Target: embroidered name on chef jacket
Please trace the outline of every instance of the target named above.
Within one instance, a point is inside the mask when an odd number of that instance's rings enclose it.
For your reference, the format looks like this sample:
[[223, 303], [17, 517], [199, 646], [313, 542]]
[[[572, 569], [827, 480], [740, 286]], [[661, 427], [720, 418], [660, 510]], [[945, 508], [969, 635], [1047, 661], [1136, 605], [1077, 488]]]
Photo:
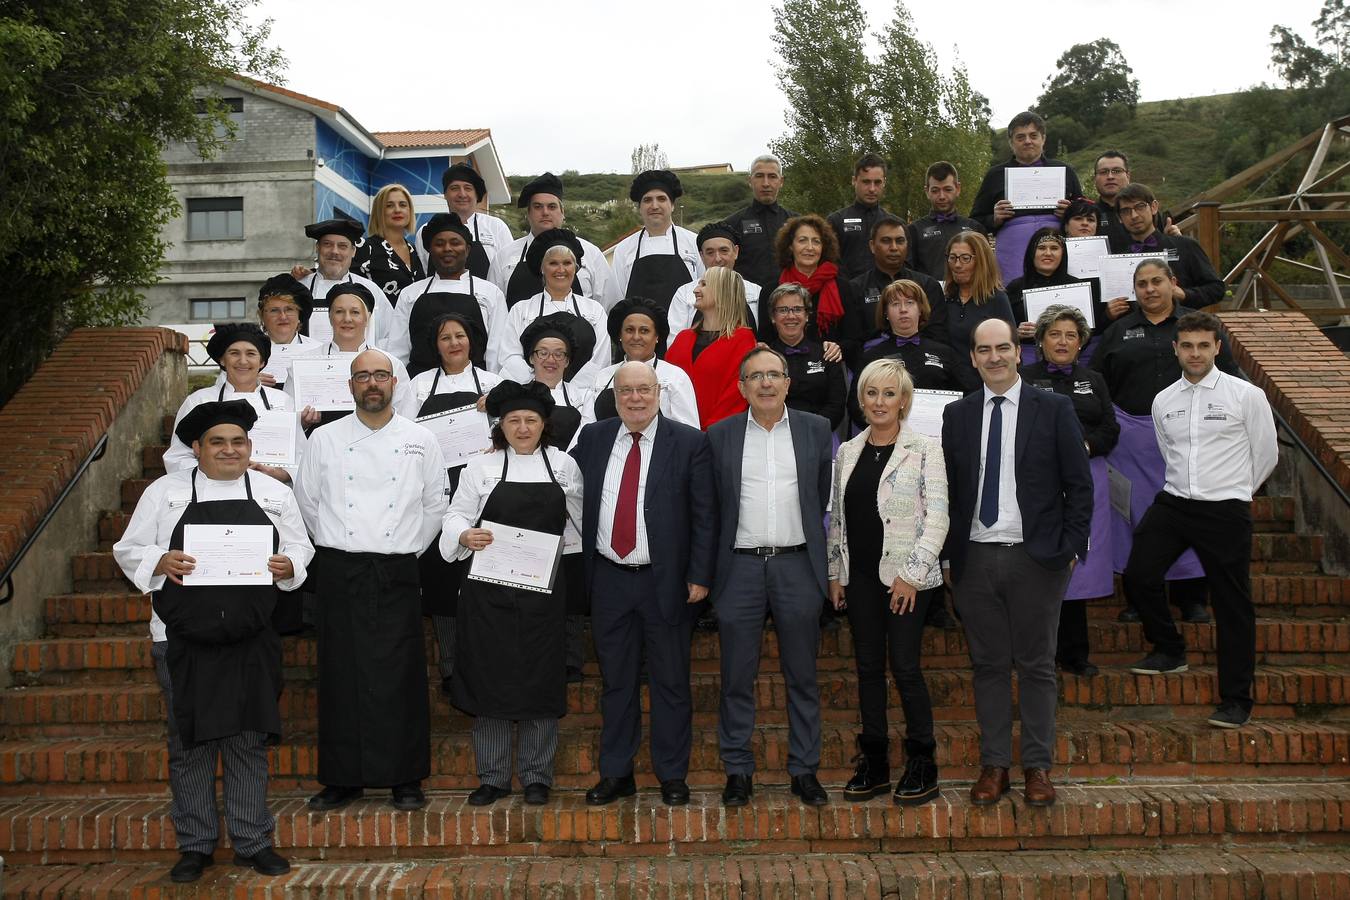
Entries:
[[747, 219], [742, 221], [742, 230], [743, 234], [763, 234], [763, 228], [759, 221]]
[[941, 359], [937, 356], [929, 353], [925, 353], [925, 366], [940, 369], [940, 370], [945, 368]]
[[1141, 339], [1146, 336], [1143, 328], [1131, 328], [1126, 331], [1123, 336], [1123, 340]]
[[936, 225], [925, 229], [921, 236], [921, 239], [930, 239], [942, 237], [941, 231]]
[[808, 375], [825, 373], [825, 365], [823, 361], [808, 361], [806, 369], [806, 374]]
[[277, 516], [281, 515], [283, 507], [282, 500], [277, 498], [255, 497], [255, 501], [266, 513]]
[[1093, 393], [1091, 382], [1087, 381], [1075, 381], [1073, 387], [1073, 393], [1089, 395]]
[[407, 456], [416, 456], [421, 457], [425, 456], [425, 445], [420, 443], [412, 442], [406, 442], [401, 449], [396, 448], [394, 451], [395, 454], [402, 453]]
[[1213, 403], [1207, 403], [1204, 413], [1202, 417], [1202, 421], [1227, 421], [1228, 417], [1224, 408], [1221, 404]]
[[843, 228], [844, 232], [862, 232], [862, 218], [845, 218], [843, 221]]

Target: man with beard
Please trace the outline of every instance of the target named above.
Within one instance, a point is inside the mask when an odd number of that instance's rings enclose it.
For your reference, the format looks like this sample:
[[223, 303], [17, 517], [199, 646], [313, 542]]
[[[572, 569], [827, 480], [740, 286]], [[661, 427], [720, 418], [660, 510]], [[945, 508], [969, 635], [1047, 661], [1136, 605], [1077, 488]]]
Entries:
[[313, 307], [309, 321], [309, 336], [321, 341], [331, 339], [331, 327], [327, 317], [328, 303], [326, 298], [333, 287], [340, 283], [358, 283], [364, 285], [376, 299], [376, 305], [372, 312], [368, 336], [373, 345], [385, 342], [392, 323], [393, 307], [383, 292], [373, 281], [351, 270], [357, 244], [363, 236], [362, 224], [349, 217], [341, 216], [305, 226], [305, 236], [315, 241], [316, 269], [312, 270], [300, 265], [293, 268], [292, 275], [309, 289], [313, 299]]

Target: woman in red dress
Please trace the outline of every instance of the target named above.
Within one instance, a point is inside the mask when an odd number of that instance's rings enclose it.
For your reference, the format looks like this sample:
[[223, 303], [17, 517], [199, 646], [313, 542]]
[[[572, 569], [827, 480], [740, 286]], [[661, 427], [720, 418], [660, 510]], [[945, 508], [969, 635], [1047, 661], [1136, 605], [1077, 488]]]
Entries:
[[745, 411], [748, 405], [738, 390], [738, 373], [742, 358], [757, 344], [754, 333], [746, 321], [744, 283], [740, 275], [728, 268], [714, 267], [706, 271], [694, 290], [696, 312], [693, 326], [681, 332], [671, 344], [666, 354], [666, 360], [684, 370], [693, 383], [701, 428], [705, 430], [719, 420]]

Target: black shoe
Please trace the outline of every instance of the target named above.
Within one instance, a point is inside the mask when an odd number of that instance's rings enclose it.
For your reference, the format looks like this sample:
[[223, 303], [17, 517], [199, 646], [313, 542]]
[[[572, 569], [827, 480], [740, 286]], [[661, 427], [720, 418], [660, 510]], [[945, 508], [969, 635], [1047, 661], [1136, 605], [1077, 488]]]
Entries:
[[636, 794], [635, 778], [631, 775], [620, 777], [602, 777], [598, 783], [586, 793], [586, 805], [596, 806], [607, 805], [622, 797], [628, 797]]
[[584, 679], [584, 675], [581, 668], [573, 666], [566, 666], [566, 682], [570, 684], [575, 683], [581, 683]]
[[748, 805], [753, 790], [752, 775], [729, 775], [722, 796], [722, 804], [727, 807], [738, 807]]
[[550, 786], [539, 782], [535, 782], [524, 786], [523, 793], [524, 802], [529, 805], [544, 805], [548, 803], [550, 794]]
[[1184, 622], [1196, 624], [1206, 624], [1211, 622], [1211, 616], [1203, 603], [1194, 603], [1184, 606], [1181, 617]]
[[252, 868], [259, 873], [264, 875], [273, 876], [284, 874], [290, 871], [291, 867], [288, 861], [275, 852], [272, 847], [265, 847], [249, 858], [236, 853], [233, 862], [235, 866]]
[[451, 695], [452, 690], [453, 676], [444, 676], [441, 680], [440, 691], [447, 697]]
[[176, 883], [186, 883], [198, 880], [206, 867], [214, 865], [214, 859], [212, 855], [193, 851], [185, 851], [181, 855], [179, 860], [170, 871], [170, 879]]
[[888, 751], [888, 741], [881, 739], [858, 735], [856, 739], [859, 753], [853, 759], [856, 766], [855, 772], [844, 788], [844, 795], [846, 799], [857, 802], [866, 800], [890, 791]]
[[933, 758], [929, 756], [911, 756], [907, 759], [905, 769], [896, 785], [893, 795], [893, 802], [900, 805], [919, 805], [936, 799], [939, 793], [938, 780], [938, 769]]
[[1233, 729], [1240, 728], [1251, 720], [1251, 712], [1235, 702], [1222, 703], [1207, 720], [1210, 725], [1218, 728]]
[[1099, 667], [1092, 663], [1087, 661], [1064, 661], [1059, 663], [1059, 668], [1064, 672], [1082, 677], [1091, 677], [1099, 674]]
[[958, 624], [947, 608], [944, 598], [939, 596], [929, 607], [925, 622], [925, 626], [945, 629], [957, 628]]
[[798, 776], [793, 776], [791, 780], [791, 793], [800, 798], [804, 804], [814, 806], [826, 805], [829, 801], [828, 794], [820, 784], [815, 774], [806, 774]]
[[662, 801], [666, 806], [680, 806], [687, 805], [690, 801], [690, 790], [687, 783], [684, 779], [672, 779], [661, 782], [660, 789]]
[[362, 798], [364, 793], [362, 788], [357, 787], [325, 786], [321, 792], [308, 800], [308, 809], [316, 811], [325, 811], [337, 809], [345, 806], [354, 801]]
[[391, 794], [391, 802], [394, 808], [403, 811], [412, 811], [424, 808], [428, 803], [419, 781], [393, 786]]
[[835, 630], [840, 627], [840, 621], [830, 610], [822, 611], [819, 620], [819, 626], [822, 631]]
[[1130, 667], [1130, 671], [1135, 674], [1149, 675], [1179, 673], [1188, 671], [1188, 666], [1184, 655], [1175, 656], [1159, 651], [1155, 651]]
[[479, 806], [487, 806], [502, 798], [509, 796], [511, 792], [509, 788], [502, 788], [487, 784], [482, 784], [470, 794], [467, 799], [468, 805]]
[[1127, 606], [1122, 609], [1117, 618], [1117, 621], [1123, 623], [1136, 623], [1140, 621], [1140, 616], [1136, 609], [1131, 606]]

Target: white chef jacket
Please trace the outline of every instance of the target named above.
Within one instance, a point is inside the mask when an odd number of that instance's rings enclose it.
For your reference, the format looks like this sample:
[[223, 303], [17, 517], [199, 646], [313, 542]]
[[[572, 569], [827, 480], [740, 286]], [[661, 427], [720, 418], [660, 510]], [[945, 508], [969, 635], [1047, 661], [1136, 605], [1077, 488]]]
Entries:
[[[637, 257], [639, 236], [641, 236], [641, 257], [672, 254], [671, 232], [658, 236], [652, 236], [643, 229], [628, 236], [615, 247], [612, 258], [618, 293], [621, 297], [626, 295], [633, 265]], [[696, 280], [704, 273], [705, 268], [698, 250], [696, 234], [680, 226], [671, 225], [677, 240], [679, 255], [689, 272], [690, 278]]]
[[[191, 499], [193, 468], [165, 474], [149, 485], [139, 500], [122, 537], [113, 547], [114, 557], [129, 581], [144, 594], [163, 588], [167, 576], [153, 574], [160, 560], [169, 549], [173, 531]], [[279, 554], [289, 558], [294, 568], [294, 577], [276, 582], [280, 590], [293, 591], [305, 581], [308, 565], [314, 553], [294, 495], [288, 486], [259, 472], [251, 471], [246, 473], [255, 500], [278, 530]], [[247, 495], [242, 478], [216, 481], [197, 471], [196, 482], [198, 502], [244, 499]], [[165, 625], [152, 610], [150, 633], [152, 641], [166, 641]]]
[[444, 459], [436, 438], [424, 427], [398, 414], [377, 431], [367, 427], [356, 413], [316, 429], [296, 477], [296, 495], [300, 510], [317, 546], [352, 552], [391, 554], [421, 553], [432, 543], [446, 509], [448, 488]]
[[[404, 363], [386, 349], [363, 341], [356, 351], [342, 351], [332, 341], [322, 344], [317, 356], [346, 356], [350, 359], [369, 349], [379, 350], [391, 359], [393, 374], [396, 380], [392, 401], [396, 413], [414, 419], [417, 407], [412, 391], [412, 380]], [[292, 405], [298, 407], [294, 379], [287, 381], [285, 391]]]
[[[173, 427], [175, 431], [186, 415], [202, 404], [223, 400], [245, 399], [252, 404], [260, 415], [267, 409], [262, 400], [260, 392], [265, 392], [267, 400], [273, 410], [294, 410], [293, 397], [282, 390], [272, 387], [259, 386], [258, 391], [243, 393], [238, 392], [226, 381], [222, 383], [218, 380], [217, 384], [194, 391], [181, 404], [175, 416]], [[163, 465], [166, 472], [175, 472], [190, 469], [198, 463], [190, 446], [183, 443], [175, 433], [171, 437], [170, 444], [163, 457]], [[297, 426], [296, 451], [298, 456], [302, 455], [305, 448], [305, 436]]]
[[[496, 256], [512, 243], [514, 239], [509, 227], [502, 219], [484, 212], [475, 212], [464, 223], [471, 234], [475, 234], [488, 259], [489, 263], [493, 262]], [[424, 271], [432, 271], [429, 259], [429, 253], [423, 242], [423, 225], [418, 228], [414, 243]]]
[[515, 304], [507, 314], [505, 326], [499, 330], [495, 338], [495, 355], [500, 375], [526, 384], [533, 378], [530, 362], [525, 359], [520, 337], [531, 323], [542, 315], [548, 315], [559, 312], [578, 313], [590, 326], [595, 336], [595, 345], [591, 356], [571, 379], [571, 384], [589, 390], [599, 370], [609, 365], [612, 358], [606, 311], [599, 303], [588, 297], [571, 294], [562, 301], [553, 300], [545, 291]]
[[[340, 283], [358, 283], [370, 290], [376, 303], [370, 313], [367, 335], [377, 344], [385, 342], [391, 326], [394, 310], [383, 290], [373, 281], [358, 273], [349, 271], [344, 277], [337, 280], [328, 280], [316, 271], [302, 281], [310, 290], [316, 305], [326, 304], [329, 291]], [[311, 337], [322, 341], [331, 337], [331, 326], [325, 311], [320, 311], [311, 316], [308, 330]]]
[[[414, 418], [423, 403], [429, 398], [434, 381], [437, 394], [446, 394], [458, 392], [476, 392], [480, 387], [484, 395], [501, 380], [496, 374], [468, 365], [458, 374], [448, 375], [438, 367], [420, 373], [412, 379], [411, 386], [413, 415], [407, 417]], [[478, 388], [475, 387], [474, 376], [475, 370], [478, 378]], [[435, 378], [440, 371], [439, 381]]]
[[[393, 320], [387, 345], [390, 352], [406, 364], [409, 360], [411, 350], [410, 317], [419, 297], [426, 293], [469, 294], [470, 274], [466, 268], [459, 279], [443, 279], [436, 275], [410, 284], [401, 291], [393, 315]], [[495, 358], [494, 336], [503, 329], [507, 313], [504, 294], [490, 280], [474, 276], [472, 280], [475, 300], [478, 304], [488, 336], [488, 345], [485, 349], [485, 363], [489, 370], [496, 371], [499, 367]]]
[[[597, 301], [608, 311], [622, 299], [613, 271], [600, 248], [585, 239], [577, 237], [584, 253], [576, 276], [583, 294]], [[513, 242], [494, 259], [488, 275], [489, 279], [505, 294], [511, 277], [517, 267], [525, 264], [525, 255], [534, 237], [528, 234]]]
[[[701, 428], [694, 389], [688, 374], [683, 369], [661, 359], [654, 358], [646, 363], [655, 370], [660, 388], [660, 412], [671, 419], [696, 428]], [[595, 419], [594, 402], [605, 389], [612, 388], [614, 377], [622, 363], [615, 363], [601, 370], [595, 379], [588, 406], [591, 417]]]
[[[694, 291], [699, 279], [695, 279], [678, 288], [673, 296], [668, 310], [669, 334], [667, 341], [667, 348], [680, 332], [692, 327], [694, 316], [696, 312]], [[743, 279], [746, 300], [752, 317], [748, 326], [757, 331], [761, 288], [759, 285]]]

